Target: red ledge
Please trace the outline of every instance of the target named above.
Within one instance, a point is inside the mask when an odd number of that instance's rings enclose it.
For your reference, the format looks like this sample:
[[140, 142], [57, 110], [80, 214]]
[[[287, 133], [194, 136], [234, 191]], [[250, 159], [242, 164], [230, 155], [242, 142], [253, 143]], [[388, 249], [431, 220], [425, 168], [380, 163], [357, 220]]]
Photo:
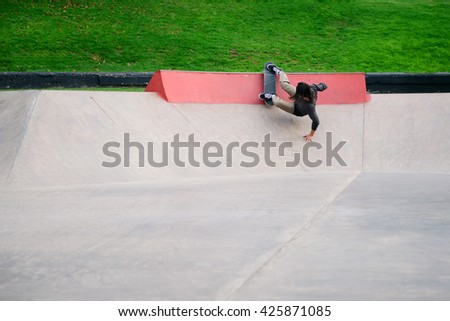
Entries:
[[[263, 73], [240, 73], [206, 72], [175, 71], [159, 70], [153, 76], [145, 91], [150, 92], [156, 92], [164, 99], [169, 102], [176, 103], [236, 104], [259, 104], [263, 102], [257, 97], [263, 90]], [[322, 73], [318, 74], [302, 73], [292, 73], [287, 75], [292, 84], [302, 81], [310, 84], [324, 82], [329, 87], [326, 91], [320, 92], [317, 104], [358, 104], [367, 102], [370, 98], [366, 93], [365, 73]], [[289, 100], [288, 96], [277, 83], [277, 93], [282, 99]]]

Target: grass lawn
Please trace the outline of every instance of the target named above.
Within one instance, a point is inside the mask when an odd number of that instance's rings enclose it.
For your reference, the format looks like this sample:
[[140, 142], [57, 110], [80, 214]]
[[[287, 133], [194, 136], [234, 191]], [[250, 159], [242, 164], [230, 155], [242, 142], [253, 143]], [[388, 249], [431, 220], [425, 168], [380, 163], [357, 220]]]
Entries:
[[224, 0], [218, 1], [196, 0], [100, 0], [96, 1], [72, 0], [59, 1], [55, 0], [2, 0], [1, 21], [0, 71], [153, 71], [159, 69], [260, 72], [264, 62], [272, 60], [288, 71], [321, 72], [446, 72], [450, 71], [450, 4], [448, 0], [439, 1], [313, 0]]

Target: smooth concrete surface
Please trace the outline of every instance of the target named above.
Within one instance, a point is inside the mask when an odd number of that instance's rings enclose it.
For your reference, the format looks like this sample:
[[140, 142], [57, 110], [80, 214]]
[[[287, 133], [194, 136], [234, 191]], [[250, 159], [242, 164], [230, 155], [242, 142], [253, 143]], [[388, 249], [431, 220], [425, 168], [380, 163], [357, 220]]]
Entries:
[[[309, 148], [309, 160], [325, 160], [317, 169], [303, 164], [288, 169], [285, 164], [306, 147], [301, 137], [309, 131], [310, 119], [291, 116], [278, 109], [257, 105], [170, 104], [153, 93], [42, 91], [0, 92], [0, 174], [0, 300], [450, 300], [450, 181], [449, 152], [450, 94], [404, 95], [372, 95], [370, 102], [356, 105], [318, 105], [321, 125], [315, 139], [323, 148]], [[102, 149], [106, 142], [124, 142], [124, 133], [129, 133], [132, 140], [143, 144], [150, 141], [159, 147], [177, 135], [186, 140], [192, 133], [201, 145], [214, 141], [225, 147], [232, 143], [261, 142], [269, 132], [276, 145], [291, 142], [293, 147], [280, 156], [278, 148], [272, 148], [268, 156], [277, 164], [273, 168], [262, 162], [251, 168], [240, 166], [250, 158], [237, 150], [229, 157], [232, 167], [176, 166], [173, 153], [166, 168], [139, 167], [137, 149], [132, 151], [130, 167], [105, 168], [100, 165], [107, 159]], [[334, 158], [329, 167], [325, 164], [327, 132], [331, 133], [332, 146], [345, 142], [339, 153], [347, 165], [341, 167]], [[267, 156], [262, 148], [250, 149], [262, 159]], [[187, 162], [189, 156], [183, 151], [180, 157]], [[155, 148], [156, 157], [161, 157], [161, 149]], [[198, 149], [195, 156], [202, 160]]]
[[364, 162], [365, 170], [374, 171], [407, 171], [450, 172], [450, 94], [404, 94], [382, 95], [372, 95], [372, 100], [365, 109]]
[[299, 300], [450, 300], [450, 294], [450, 233], [449, 197], [450, 185], [449, 174], [410, 173], [366, 173], [361, 174], [338, 195], [334, 201], [330, 203], [316, 215], [310, 225], [302, 230], [271, 260], [261, 267], [260, 271], [232, 295], [230, 299], [288, 300], [292, 298]]
[[[285, 167], [286, 163], [294, 160], [294, 153], [303, 154], [303, 136], [310, 131], [311, 121], [306, 118], [294, 117], [276, 108], [269, 109], [263, 105], [170, 104], [160, 99], [156, 93], [41, 91], [33, 110], [33, 117], [29, 120], [9, 175], [3, 180], [3, 184], [10, 187], [34, 187], [58, 185], [107, 183], [127, 181], [138, 181], [172, 177], [188, 177], [230, 175], [279, 171], [297, 172], [307, 170], [333, 169], [346, 170], [361, 169], [362, 163], [363, 105], [343, 105], [337, 109], [329, 105], [318, 107], [322, 122], [327, 123], [327, 128], [318, 132], [316, 140], [323, 148], [310, 148], [308, 154], [311, 162], [323, 161], [317, 168], [308, 168], [302, 160], [297, 166]], [[186, 167], [175, 166], [172, 150], [168, 151], [170, 166], [159, 168], [151, 167], [147, 162], [148, 143], [154, 143], [155, 160], [162, 160], [162, 142], [173, 142], [176, 135], [180, 135], [180, 140], [186, 142], [191, 133], [201, 145], [194, 160], [201, 162], [202, 158], [201, 148], [208, 142], [219, 143], [223, 146], [224, 157], [216, 159], [222, 162], [222, 166], [211, 168], [202, 164], [198, 167], [190, 166], [187, 155], [183, 157]], [[145, 167], [139, 167], [138, 148], [129, 148], [132, 154], [130, 167], [124, 167], [124, 163], [114, 168], [108, 168], [101, 166], [104, 161], [111, 162], [112, 158], [103, 154], [103, 145], [109, 142], [121, 143], [121, 148], [113, 150], [124, 158], [124, 133], [129, 133], [130, 141], [141, 143], [145, 148], [142, 154], [145, 160]], [[226, 165], [226, 148], [235, 141], [241, 146], [246, 143], [258, 143], [259, 147], [247, 149], [259, 156], [260, 162], [251, 168], [240, 166], [241, 162], [249, 162], [253, 160], [235, 149], [228, 153], [232, 159], [231, 167]], [[333, 133], [332, 148], [340, 141], [347, 141], [339, 153], [348, 165], [344, 168], [334, 161], [328, 167], [326, 163], [326, 131]], [[271, 140], [278, 145], [270, 149], [270, 159], [266, 158], [262, 143], [267, 134], [271, 134]], [[284, 156], [280, 156], [279, 147], [284, 142], [292, 143], [292, 147], [284, 150]], [[274, 169], [263, 160], [272, 160], [277, 164]], [[9, 109], [10, 104], [5, 104], [3, 109]], [[24, 92], [14, 92], [19, 96]]]
[[39, 93], [38, 91], [26, 91], [24, 92], [2, 92], [0, 95], [0, 146], [0, 182], [2, 182], [8, 178], [13, 167], [15, 159], [19, 150], [28, 126], [28, 122], [38, 97]]

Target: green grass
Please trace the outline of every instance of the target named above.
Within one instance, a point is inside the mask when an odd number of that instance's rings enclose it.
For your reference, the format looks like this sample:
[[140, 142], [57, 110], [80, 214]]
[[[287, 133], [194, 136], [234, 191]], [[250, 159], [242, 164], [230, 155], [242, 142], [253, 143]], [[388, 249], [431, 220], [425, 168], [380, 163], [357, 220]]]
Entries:
[[38, 1], [0, 0], [2, 4], [0, 16], [1, 43], [0, 52], [0, 71], [152, 71], [160, 69], [227, 71], [260, 71], [265, 61], [273, 60], [287, 70], [311, 72], [448, 72], [450, 64], [450, 5], [448, 0], [443, 1], [307, 0], [272, 1], [256, 0], [225, 0], [217, 1], [195, 0], [142, 0], [54, 1], [44, 0]]

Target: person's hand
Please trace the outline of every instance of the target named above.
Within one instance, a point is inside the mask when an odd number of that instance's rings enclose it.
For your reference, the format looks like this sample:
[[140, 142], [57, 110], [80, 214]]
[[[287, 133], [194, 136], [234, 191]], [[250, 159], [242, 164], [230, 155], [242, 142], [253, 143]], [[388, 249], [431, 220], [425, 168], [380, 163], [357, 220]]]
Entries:
[[311, 142], [313, 136], [309, 134], [308, 135], [304, 135], [303, 138], [304, 138], [306, 142]]

